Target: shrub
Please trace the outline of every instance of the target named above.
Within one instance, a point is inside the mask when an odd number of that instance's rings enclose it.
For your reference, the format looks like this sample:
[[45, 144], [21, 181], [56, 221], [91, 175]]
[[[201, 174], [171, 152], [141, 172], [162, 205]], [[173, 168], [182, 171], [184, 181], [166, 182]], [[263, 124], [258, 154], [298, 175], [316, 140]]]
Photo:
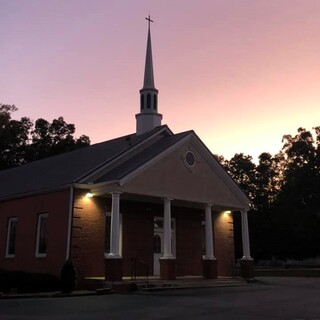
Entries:
[[76, 283], [76, 270], [73, 261], [69, 259], [64, 264], [62, 268], [60, 280], [61, 282], [61, 291], [64, 293], [70, 293], [75, 289]]

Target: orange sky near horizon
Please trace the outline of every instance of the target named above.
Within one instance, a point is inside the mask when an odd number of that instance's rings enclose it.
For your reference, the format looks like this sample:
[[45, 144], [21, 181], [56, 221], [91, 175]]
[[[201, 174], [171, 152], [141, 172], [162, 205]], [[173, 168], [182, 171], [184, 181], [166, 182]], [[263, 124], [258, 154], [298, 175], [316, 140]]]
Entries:
[[154, 62], [155, 84], [159, 92], [159, 112], [163, 114], [163, 124], [168, 124], [174, 133], [193, 129], [213, 153], [229, 158], [240, 152], [251, 155], [256, 159], [261, 152], [277, 153], [281, 148], [281, 139], [284, 134], [295, 134], [299, 126], [309, 130], [320, 124], [320, 31], [320, 0], [161, 0], [126, 0], [35, 0], [23, 2], [18, 0], [0, 0], [0, 32], [3, 43], [0, 56], [0, 103], [14, 104], [20, 109], [14, 117], [27, 116], [34, 120], [41, 117], [51, 121], [62, 115], [67, 122], [75, 123], [77, 135], [87, 134], [94, 143], [135, 132], [135, 114], [139, 112], [139, 90], [142, 86], [147, 32], [147, 22], [143, 19], [150, 12], [154, 22], [151, 29]]

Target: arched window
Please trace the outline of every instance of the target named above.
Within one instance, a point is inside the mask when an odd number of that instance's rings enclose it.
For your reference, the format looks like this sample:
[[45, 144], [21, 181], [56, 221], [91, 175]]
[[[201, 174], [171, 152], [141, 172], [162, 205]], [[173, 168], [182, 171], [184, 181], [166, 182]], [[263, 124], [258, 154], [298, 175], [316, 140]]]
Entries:
[[140, 99], [141, 110], [145, 109], [144, 108], [144, 96], [145, 95], [141, 94]]
[[154, 109], [157, 110], [157, 96], [158, 95], [154, 94]]
[[158, 254], [161, 253], [161, 239], [159, 235], [155, 235], [154, 238], [154, 253]]
[[151, 106], [151, 96], [149, 92], [147, 95], [147, 108], [150, 108]]

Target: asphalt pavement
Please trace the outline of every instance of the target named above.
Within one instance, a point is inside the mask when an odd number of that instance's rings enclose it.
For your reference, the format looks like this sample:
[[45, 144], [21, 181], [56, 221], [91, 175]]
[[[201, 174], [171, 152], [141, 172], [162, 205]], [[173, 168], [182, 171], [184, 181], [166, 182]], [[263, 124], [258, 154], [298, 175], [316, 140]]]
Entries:
[[61, 320], [70, 319], [80, 320], [91, 319], [97, 320], [104, 319], [141, 319], [145, 320], [150, 319], [215, 319], [219, 320], [236, 319], [257, 320], [261, 319], [320, 320], [320, 278], [283, 278], [259, 277], [256, 282], [251, 283], [247, 286], [172, 290], [146, 293], [117, 294], [98, 296], [99, 295], [56, 298], [0, 299], [0, 320], [22, 320], [57, 319]]

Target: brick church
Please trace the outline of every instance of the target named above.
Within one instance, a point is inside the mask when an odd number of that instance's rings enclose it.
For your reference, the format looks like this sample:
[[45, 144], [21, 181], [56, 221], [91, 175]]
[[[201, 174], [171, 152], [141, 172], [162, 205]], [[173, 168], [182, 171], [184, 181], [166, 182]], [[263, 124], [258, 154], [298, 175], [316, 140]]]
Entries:
[[22, 166], [0, 172], [0, 269], [50, 273], [58, 276], [66, 259], [72, 259], [76, 267], [80, 282], [87, 277], [105, 277], [108, 281], [119, 280], [132, 273], [133, 264], [141, 275], [152, 275], [167, 279], [191, 275], [209, 278], [232, 275], [234, 266], [234, 237], [232, 212], [241, 211], [243, 256], [241, 260], [244, 272], [251, 263], [247, 213], [250, 203], [248, 199], [196, 134], [193, 130], [174, 134], [167, 125], [161, 125], [162, 118], [158, 106], [158, 92], [154, 83], [150, 27], [150, 17], [149, 23], [143, 87], [140, 91], [140, 111], [136, 116], [136, 132], [77, 150], [30, 163]]

